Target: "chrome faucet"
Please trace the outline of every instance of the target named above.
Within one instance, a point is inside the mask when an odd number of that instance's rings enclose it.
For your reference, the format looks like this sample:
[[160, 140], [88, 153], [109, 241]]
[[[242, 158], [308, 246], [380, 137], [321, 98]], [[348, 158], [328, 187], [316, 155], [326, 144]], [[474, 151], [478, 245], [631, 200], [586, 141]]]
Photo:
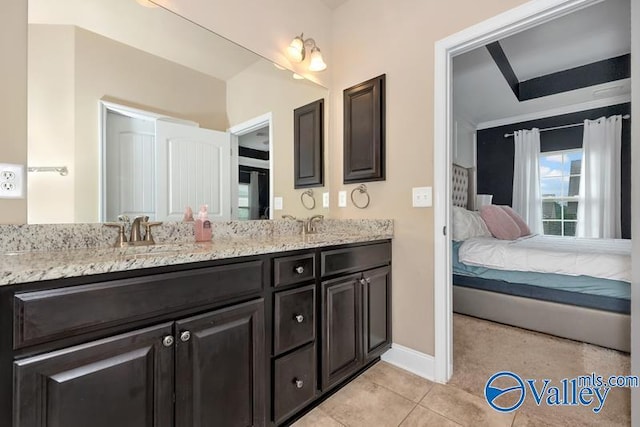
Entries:
[[147, 223], [149, 218], [148, 216], [139, 216], [135, 218], [131, 224], [130, 235], [129, 240], [130, 244], [134, 245], [138, 242], [143, 241], [141, 233], [140, 226], [141, 222]]
[[305, 219], [298, 219], [291, 215], [286, 214], [281, 216], [284, 219], [288, 219], [293, 220], [298, 222], [302, 224], [301, 230], [301, 234], [305, 235], [306, 234], [312, 234], [316, 233], [315, 222], [324, 219], [324, 215], [313, 215], [312, 217]]
[[324, 215], [314, 215], [309, 218], [308, 219], [306, 224], [307, 226], [307, 233], [308, 233], [312, 234], [317, 232], [316, 225], [315, 223], [324, 219]]

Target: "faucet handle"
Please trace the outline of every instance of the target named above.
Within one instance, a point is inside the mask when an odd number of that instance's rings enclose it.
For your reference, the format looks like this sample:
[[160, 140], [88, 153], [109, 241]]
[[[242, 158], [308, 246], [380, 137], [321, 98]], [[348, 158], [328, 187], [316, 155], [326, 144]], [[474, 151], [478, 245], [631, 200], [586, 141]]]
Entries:
[[155, 244], [155, 242], [151, 233], [151, 228], [162, 224], [163, 223], [158, 221], [154, 222], [150, 222], [144, 221], [140, 223], [145, 229], [145, 233], [144, 240], [145, 242], [149, 242], [149, 244]]
[[126, 246], [127, 240], [125, 234], [125, 227], [126, 223], [124, 222], [107, 222], [109, 223], [105, 223], [102, 225], [109, 227], [118, 227], [119, 231], [118, 236], [115, 243], [114, 243], [113, 247], [117, 248], [121, 247]]

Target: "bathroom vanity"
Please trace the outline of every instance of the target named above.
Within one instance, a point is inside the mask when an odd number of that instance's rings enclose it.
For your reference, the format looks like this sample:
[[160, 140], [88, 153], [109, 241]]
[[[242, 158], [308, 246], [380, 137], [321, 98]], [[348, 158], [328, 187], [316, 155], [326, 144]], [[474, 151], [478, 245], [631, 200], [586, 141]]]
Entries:
[[[26, 282], [8, 273], [0, 278], [0, 392], [0, 425], [19, 427], [52, 426], [76, 427], [139, 426], [258, 426], [287, 424], [377, 359], [391, 345], [391, 244], [387, 235], [295, 236], [273, 237], [244, 246], [236, 241], [162, 248], [154, 252], [106, 251], [114, 257], [111, 264], [99, 249], [86, 254], [86, 268], [80, 268], [83, 250], [67, 252], [64, 263], [77, 266], [71, 276]], [[35, 254], [5, 255], [5, 263], [19, 266]], [[41, 271], [41, 277], [56, 276], [53, 257], [51, 269]], [[22, 277], [35, 277], [33, 269]]]

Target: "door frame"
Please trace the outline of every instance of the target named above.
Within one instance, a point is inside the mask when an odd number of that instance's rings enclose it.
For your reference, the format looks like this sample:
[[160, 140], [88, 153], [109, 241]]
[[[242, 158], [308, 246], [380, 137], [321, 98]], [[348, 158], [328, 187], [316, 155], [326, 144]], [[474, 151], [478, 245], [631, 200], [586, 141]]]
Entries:
[[452, 63], [453, 57], [500, 39], [536, 26], [591, 5], [601, 2], [603, 0], [533, 0], [436, 42], [435, 46], [434, 109], [434, 195], [435, 199], [434, 226], [435, 263], [434, 272], [434, 314], [435, 338], [434, 379], [442, 384], [448, 382], [453, 372], [453, 312], [451, 247], [450, 243], [451, 215], [451, 196], [450, 191], [453, 136], [452, 85]]
[[199, 123], [156, 113], [104, 100], [98, 100], [99, 115], [98, 134], [99, 178], [99, 205], [98, 209], [100, 222], [104, 222], [106, 217], [106, 166], [107, 118], [109, 112], [120, 114], [131, 118], [155, 122], [160, 119], [189, 126], [199, 127]]
[[231, 180], [232, 184], [231, 195], [232, 201], [231, 205], [232, 209], [232, 219], [237, 219], [238, 211], [238, 189], [236, 184], [240, 181], [238, 175], [239, 158], [238, 137], [254, 131], [268, 125], [269, 129], [269, 220], [273, 219], [274, 183], [274, 163], [273, 140], [273, 114], [269, 112], [233, 126], [227, 130], [231, 135], [231, 145], [232, 149], [231, 160]]

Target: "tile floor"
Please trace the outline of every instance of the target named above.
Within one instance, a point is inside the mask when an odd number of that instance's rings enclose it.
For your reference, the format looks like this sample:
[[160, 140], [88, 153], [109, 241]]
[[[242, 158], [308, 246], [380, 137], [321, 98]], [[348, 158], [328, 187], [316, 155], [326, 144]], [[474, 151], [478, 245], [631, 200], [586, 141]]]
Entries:
[[[484, 383], [489, 376], [484, 372], [500, 365], [500, 370], [526, 368], [526, 372], [537, 372], [551, 366], [557, 371], [569, 366], [592, 369], [604, 373], [623, 373], [628, 370], [628, 355], [610, 350], [467, 317], [454, 315], [454, 376], [448, 386], [434, 383], [384, 362], [379, 362], [294, 424], [295, 427], [386, 427], [420, 427], [424, 426], [447, 427], [463, 426], [518, 427], [573, 426], [630, 426], [630, 404], [627, 390], [612, 391], [601, 414], [596, 416], [588, 411], [573, 411], [556, 412], [525, 405], [515, 413], [501, 414], [490, 408], [483, 397]], [[547, 354], [559, 354], [555, 363], [535, 352], [515, 354], [504, 349], [524, 348], [523, 343], [532, 344]], [[491, 346], [490, 336], [502, 345]], [[613, 369], [616, 365], [618, 372], [606, 372], [598, 369]], [[573, 372], [561, 372], [566, 376]]]

